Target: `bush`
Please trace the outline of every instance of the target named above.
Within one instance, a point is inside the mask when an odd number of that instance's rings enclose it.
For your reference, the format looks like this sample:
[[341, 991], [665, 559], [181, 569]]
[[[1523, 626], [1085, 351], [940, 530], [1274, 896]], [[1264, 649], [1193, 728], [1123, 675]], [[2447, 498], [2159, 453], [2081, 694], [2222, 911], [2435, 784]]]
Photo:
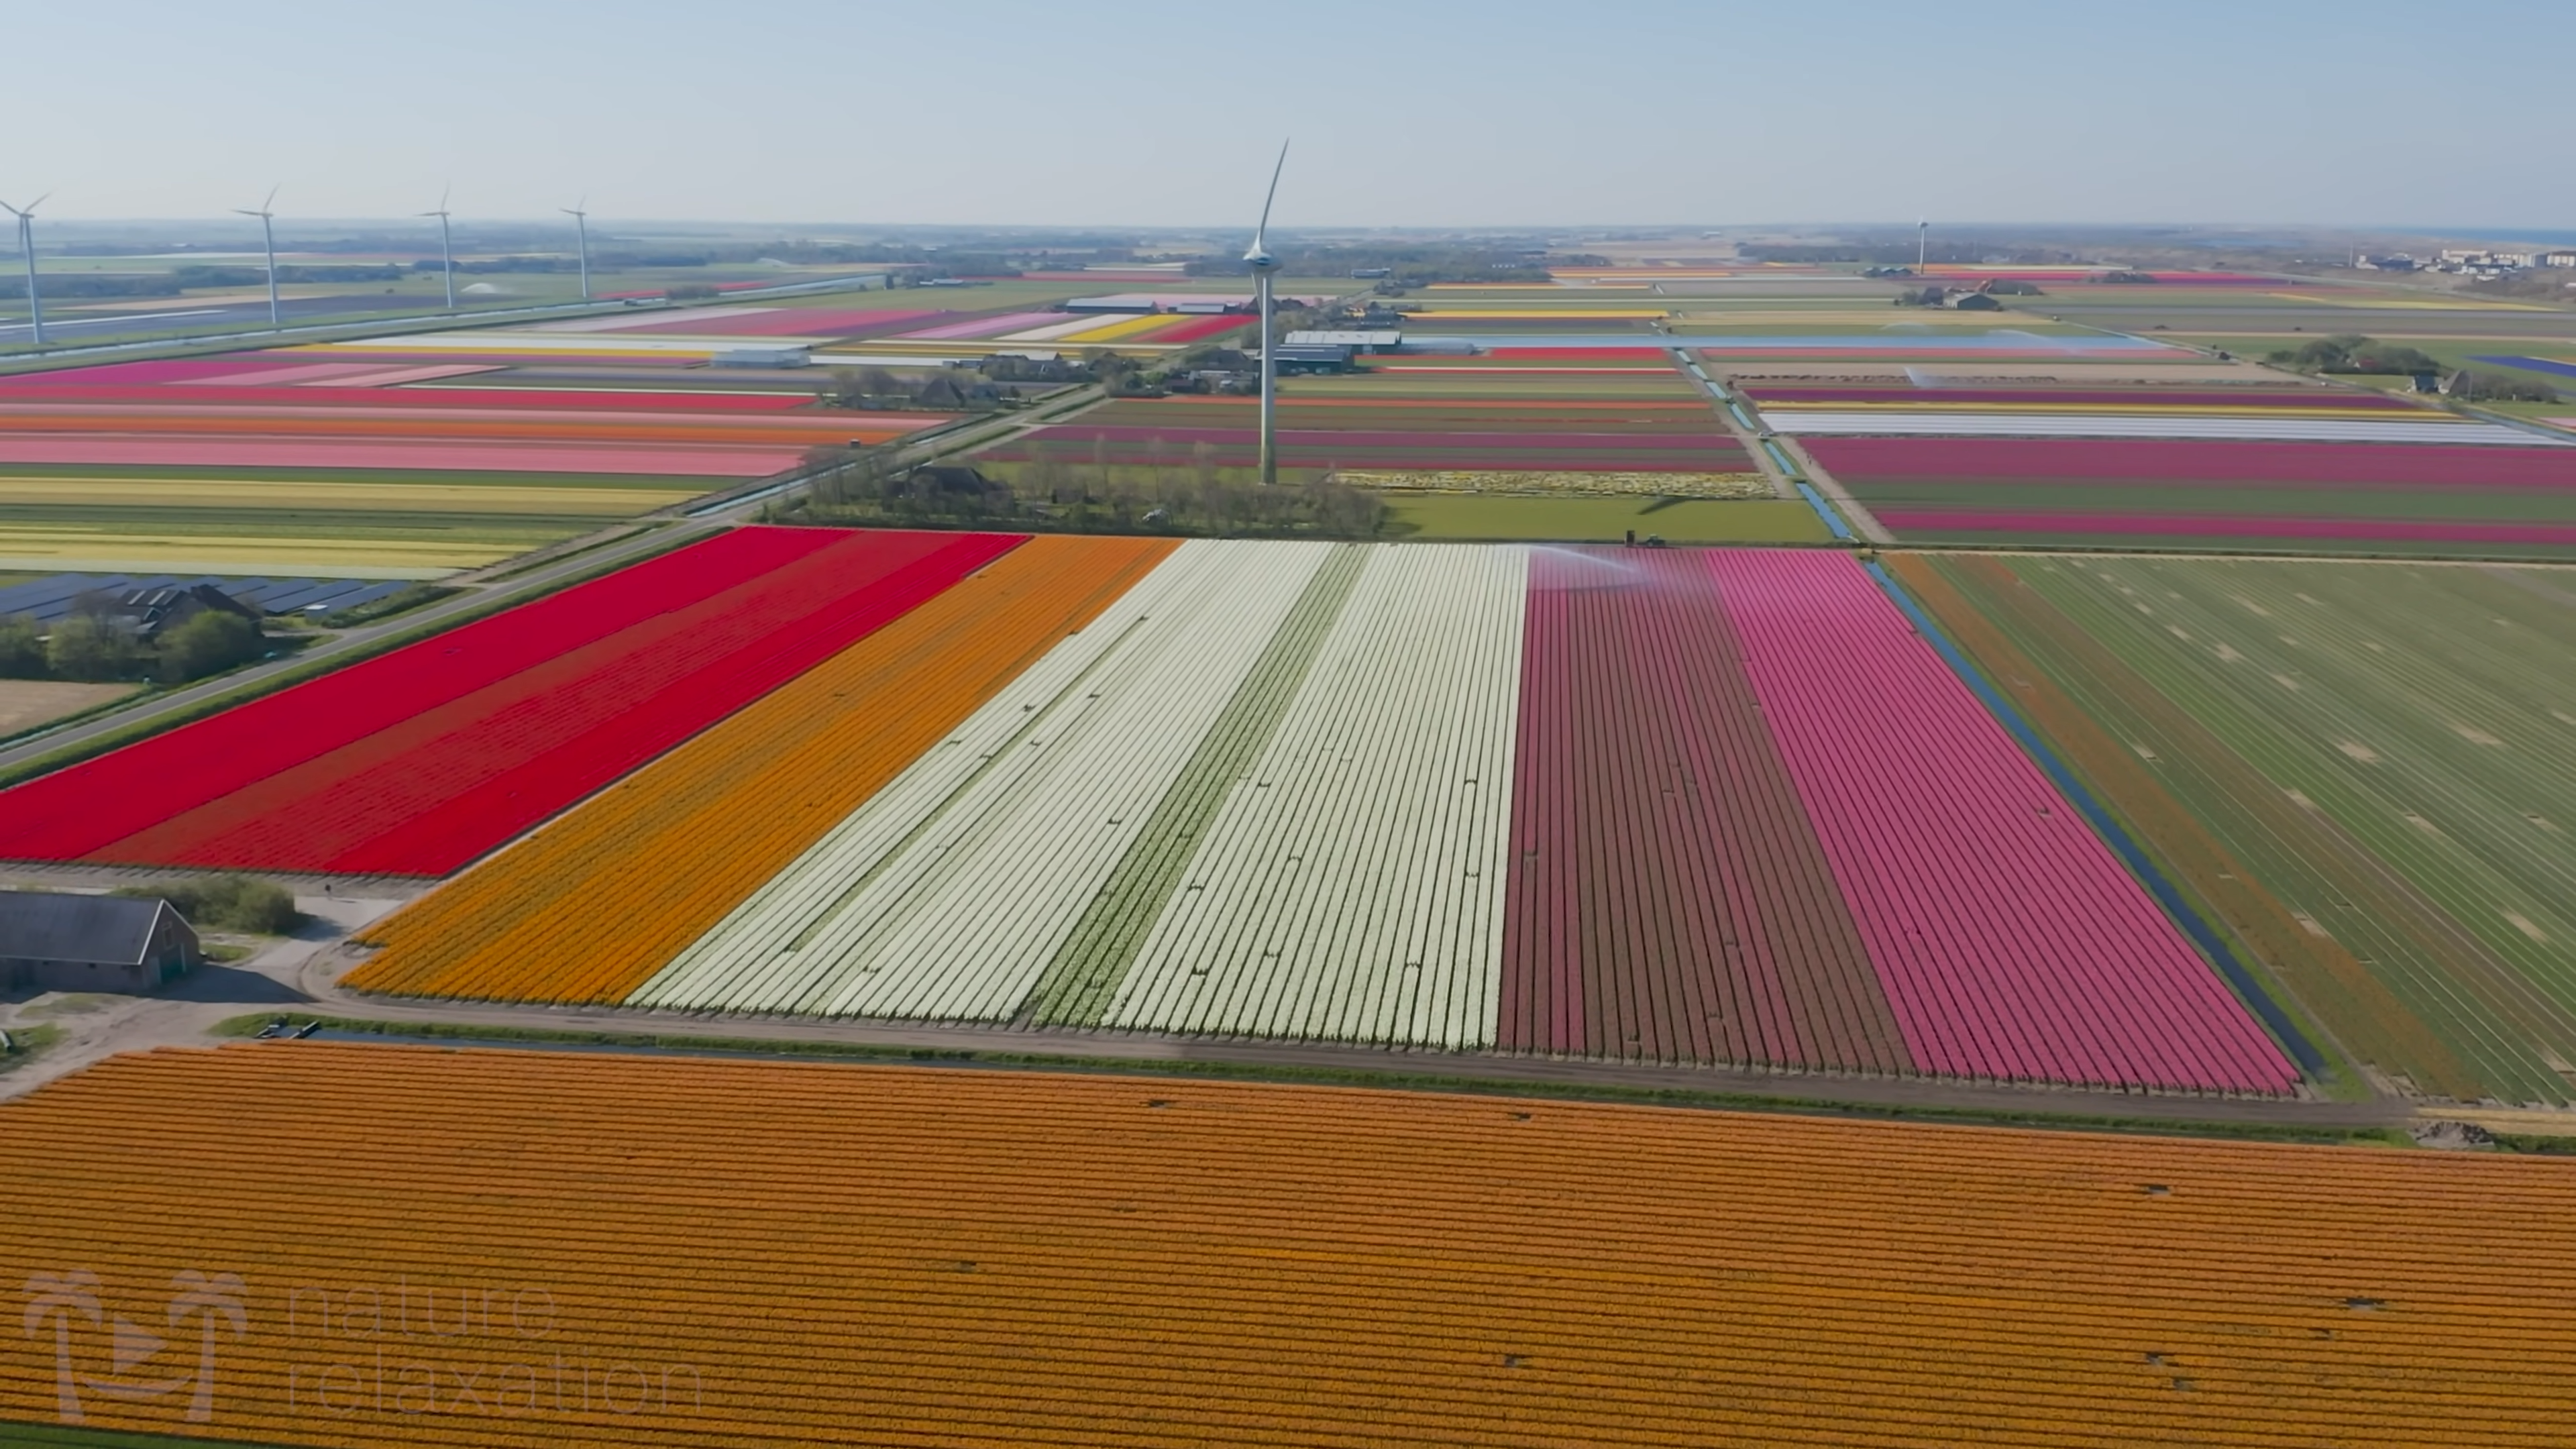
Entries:
[[165, 633], [158, 640], [159, 672], [165, 681], [180, 682], [201, 678], [258, 659], [267, 645], [257, 624], [239, 615], [212, 608], [188, 618]]
[[0, 619], [0, 678], [25, 679], [42, 679], [51, 676], [40, 624], [26, 615]]
[[2268, 362], [2309, 372], [2371, 375], [2400, 375], [2441, 371], [2440, 362], [2416, 348], [2379, 342], [2359, 335], [2340, 335], [2312, 341], [2295, 350], [2277, 350], [2268, 355]]
[[47, 647], [47, 665], [54, 676], [64, 680], [104, 682], [129, 678], [140, 669], [145, 657], [140, 643], [130, 631], [106, 618], [91, 614], [76, 614], [54, 625]]
[[305, 919], [287, 890], [271, 881], [245, 876], [210, 876], [158, 886], [117, 888], [112, 894], [134, 898], [167, 900], [192, 926], [272, 935], [288, 933]]
[[[2448, 389], [2451, 395], [2463, 401], [2556, 403], [2562, 400], [2559, 393], [2546, 383], [2503, 373], [2481, 370], [2463, 370], [2454, 377]], [[0, 673], [5, 673], [5, 664], [0, 664]]]

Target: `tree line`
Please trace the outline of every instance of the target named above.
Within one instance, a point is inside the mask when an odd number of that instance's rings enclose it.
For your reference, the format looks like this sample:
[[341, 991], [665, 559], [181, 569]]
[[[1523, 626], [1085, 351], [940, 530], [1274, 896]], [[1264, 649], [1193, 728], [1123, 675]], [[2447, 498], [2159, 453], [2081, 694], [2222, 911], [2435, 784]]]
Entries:
[[23, 615], [0, 619], [0, 678], [103, 682], [153, 679], [176, 684], [218, 673], [262, 657], [270, 645], [256, 622], [233, 613], [208, 608], [148, 638], [124, 620], [105, 612], [83, 610], [48, 625]]

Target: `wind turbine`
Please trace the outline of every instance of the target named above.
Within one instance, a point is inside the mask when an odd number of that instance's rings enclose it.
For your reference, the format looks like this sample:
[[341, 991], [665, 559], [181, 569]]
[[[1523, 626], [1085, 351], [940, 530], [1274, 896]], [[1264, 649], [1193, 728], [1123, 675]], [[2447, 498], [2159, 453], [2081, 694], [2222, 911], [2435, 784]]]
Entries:
[[1259, 482], [1265, 486], [1276, 484], [1275, 419], [1276, 372], [1273, 341], [1273, 277], [1279, 262], [1266, 245], [1266, 226], [1289, 144], [1284, 139], [1253, 241], [1243, 259], [1256, 280], [1256, 303], [1260, 318], [1259, 431]]
[[282, 331], [273, 231], [273, 200], [278, 188], [274, 187], [259, 209], [236, 209], [236, 213], [262, 220], [266, 263], [267, 287], [272, 330]]
[[36, 207], [49, 197], [48, 193], [20, 209], [0, 201], [0, 207], [16, 217], [20, 244], [26, 271], [28, 300], [31, 311], [32, 345], [41, 349], [45, 341], [36, 263], [32, 242], [32, 222]]
[[1918, 260], [1917, 275], [1921, 276], [1928, 264], [1928, 218], [1918, 221]]
[[589, 258], [586, 225], [586, 197], [575, 208], [561, 209], [567, 214], [575, 218], [579, 235], [580, 286], [582, 299], [586, 302], [592, 299], [589, 275]]
[[456, 299], [453, 269], [448, 201], [451, 188], [443, 190], [439, 209], [418, 214], [423, 217], [436, 217], [440, 223], [442, 250], [442, 275], [445, 286], [445, 304], [447, 313], [456, 312]]

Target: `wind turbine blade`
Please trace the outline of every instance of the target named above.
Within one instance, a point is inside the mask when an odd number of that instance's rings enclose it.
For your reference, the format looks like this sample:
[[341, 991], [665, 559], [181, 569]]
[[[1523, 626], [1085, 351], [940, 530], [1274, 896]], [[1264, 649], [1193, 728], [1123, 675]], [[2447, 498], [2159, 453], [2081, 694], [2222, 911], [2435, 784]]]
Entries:
[[266, 214], [270, 212], [276, 194], [281, 187], [273, 186], [271, 191], [263, 201], [259, 214]]
[[23, 213], [31, 215], [43, 202], [49, 199], [51, 193], [45, 193], [26, 205], [23, 209]]
[[447, 210], [453, 184], [443, 187], [439, 210], [432, 214], [445, 215]]
[[1266, 224], [1275, 198], [1276, 188], [1283, 170], [1289, 143], [1284, 138], [1282, 148], [1274, 168], [1274, 173], [1265, 200], [1259, 223], [1256, 228], [1256, 244], [1266, 237]]

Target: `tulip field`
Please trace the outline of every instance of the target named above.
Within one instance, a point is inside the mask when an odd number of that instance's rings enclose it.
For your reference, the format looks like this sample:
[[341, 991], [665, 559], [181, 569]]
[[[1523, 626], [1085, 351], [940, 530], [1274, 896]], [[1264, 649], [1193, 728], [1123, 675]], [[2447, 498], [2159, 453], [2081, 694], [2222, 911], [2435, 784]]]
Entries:
[[1007, 550], [1017, 539], [997, 535], [844, 533], [756, 528], [731, 532], [350, 667], [0, 793], [0, 858], [442, 876], [869, 634]]
[[[70, 1383], [87, 1430], [328, 1446], [1067, 1444], [1103, 1446], [1765, 1445], [2276, 1446], [2285, 1439], [2356, 1446], [2559, 1443], [2576, 1404], [2576, 1349], [2562, 1310], [2576, 1279], [2576, 1169], [2559, 1160], [1937, 1126], [1343, 1088], [516, 1051], [410, 1049], [309, 1041], [124, 1055], [0, 1108], [0, 1271], [28, 1286], [27, 1329], [0, 1348], [0, 1433], [53, 1434]], [[213, 1372], [189, 1421], [202, 1330]]]
[[2556, 1104], [2576, 1101], [2576, 919], [2566, 908], [2576, 860], [2564, 822], [2576, 821], [2576, 592], [2556, 569], [2148, 559], [2012, 559], [1964, 554], [1901, 558], [1897, 569], [1963, 644], [2319, 1020], [2372, 1069], [2432, 1096]]
[[2185, 438], [2259, 441], [2560, 447], [2567, 440], [2413, 404], [2400, 396], [2316, 386], [2185, 387], [2167, 384], [2115, 389], [2097, 386], [2033, 387], [1750, 386], [1745, 391], [1777, 430], [1802, 436]]
[[[1834, 553], [1034, 539], [839, 647], [841, 652], [374, 928], [352, 986], [395, 994], [1226, 1036], [2259, 1093], [2290, 1090], [2297, 1067], [1859, 565]], [[906, 661], [963, 631], [992, 635], [930, 689]], [[82, 824], [127, 843], [193, 838], [179, 825]], [[609, 894], [636, 904], [603, 922], [593, 904]]]
[[[1485, 396], [1421, 397], [1404, 394], [1355, 396], [1338, 390], [1286, 397], [1279, 408], [1278, 433], [1281, 466], [1296, 469], [1569, 471], [1750, 474], [1755, 468], [1702, 395], [1527, 400]], [[979, 461], [1023, 463], [1049, 459], [1071, 465], [1251, 468], [1257, 458], [1255, 404], [1246, 398], [1214, 397], [1115, 401], [980, 454]], [[1662, 378], [1679, 380], [1668, 364], [1656, 367]]]
[[[2457, 446], [2431, 441], [2401, 443], [2053, 438], [1814, 437], [1805, 444], [1816, 459], [1901, 540], [1953, 544], [2061, 544], [2202, 551], [2252, 550], [2337, 554], [2576, 558], [2576, 450], [2524, 434], [2527, 446]], [[2470, 424], [2407, 424], [2448, 436]]]
[[790, 469], [814, 445], [890, 441], [954, 417], [931, 412], [861, 413], [817, 407], [815, 384], [783, 386], [774, 374], [725, 375], [690, 366], [709, 354], [573, 356], [501, 348], [505, 335], [473, 330], [440, 335], [485, 349], [472, 357], [419, 354], [396, 339], [79, 367], [0, 378], [0, 568], [146, 573], [324, 572], [342, 576], [429, 578], [491, 562], [626, 518], [676, 506], [712, 489]]

